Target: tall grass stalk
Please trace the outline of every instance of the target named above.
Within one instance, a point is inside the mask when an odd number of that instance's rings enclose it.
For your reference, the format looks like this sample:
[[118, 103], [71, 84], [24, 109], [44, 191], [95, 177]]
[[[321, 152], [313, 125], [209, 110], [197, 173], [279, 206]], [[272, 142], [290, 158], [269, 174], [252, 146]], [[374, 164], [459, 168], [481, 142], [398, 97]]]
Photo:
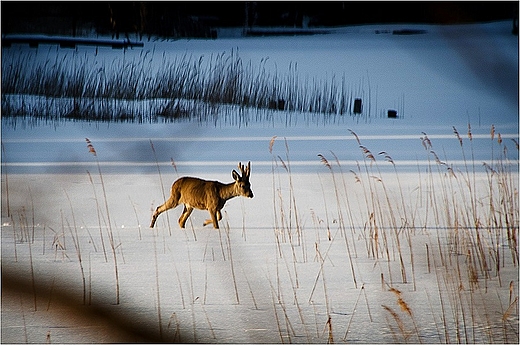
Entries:
[[279, 234], [281, 230], [281, 226], [278, 223], [278, 213], [276, 204], [277, 196], [276, 180], [275, 173], [275, 167], [277, 163], [277, 159], [273, 152], [273, 147], [277, 136], [273, 136], [270, 141], [269, 146], [269, 152], [272, 157], [271, 169], [272, 183], [273, 199], [272, 206], [273, 204], [274, 227], [273, 229], [278, 250], [280, 256], [282, 255], [280, 241]]
[[204, 304], [199, 297], [196, 297], [196, 300], [198, 300], [200, 304], [202, 310], [205, 316], [206, 321], [210, 330], [212, 338], [215, 339], [216, 339], [215, 333], [212, 325], [208, 315], [204, 306], [205, 302]]
[[[290, 209], [294, 211], [294, 215], [296, 231], [298, 238], [298, 246], [302, 246], [303, 262], [306, 262], [305, 256], [304, 245], [302, 245], [303, 239], [302, 229], [300, 223], [299, 218], [299, 214], [296, 203], [295, 191], [294, 188], [289, 155], [289, 148], [288, 143], [286, 138], [284, 137], [285, 150], [286, 156], [286, 160], [287, 164], [283, 164], [282, 160], [283, 167], [287, 170], [289, 178], [290, 194], [290, 199], [292, 204], [292, 208], [290, 205]], [[291, 229], [293, 224], [290, 224]], [[292, 217], [289, 218], [292, 219]]]
[[[368, 229], [369, 235], [364, 237], [369, 239], [367, 247], [367, 251], [370, 256], [377, 259], [379, 256], [379, 231], [377, 225], [374, 221], [373, 204], [373, 198], [371, 197], [372, 193], [369, 194], [365, 185], [363, 181], [360, 176], [361, 174], [361, 168], [358, 162], [357, 165], [357, 172], [353, 170], [350, 170], [354, 176], [355, 182], [360, 184], [362, 188], [363, 192], [363, 197], [365, 208], [364, 213], [366, 213], [368, 221], [365, 224], [365, 230]], [[361, 146], [360, 140], [357, 134], [353, 131], [349, 129], [349, 131], [355, 138], [359, 146]], [[362, 210], [359, 211], [363, 212]], [[366, 167], [366, 161], [365, 164]]]
[[337, 185], [335, 175], [332, 166], [326, 158], [323, 155], [319, 154], [318, 155], [320, 158], [322, 163], [328, 168], [331, 173], [335, 194], [337, 206], [338, 218], [339, 228], [342, 232], [346, 247], [347, 255], [349, 259], [352, 275], [353, 280], [355, 288], [357, 289], [357, 281], [354, 266], [353, 260], [350, 248], [350, 244], [346, 233], [345, 226], [343, 219], [343, 215], [341, 209], [341, 205], [338, 186]]
[[[282, 258], [284, 255], [282, 244], [287, 242], [287, 233], [290, 240], [292, 239], [291, 229], [289, 227], [284, 205], [284, 198], [283, 198], [281, 178], [278, 167], [278, 159], [282, 163], [283, 161], [280, 157], [273, 154], [272, 166], [273, 188], [274, 225], [274, 233], [278, 251], [278, 254], [276, 258], [277, 278], [278, 293], [280, 293], [280, 284], [278, 262], [278, 258]], [[274, 136], [271, 140], [269, 149], [272, 154], [272, 147], [275, 137]], [[276, 177], [278, 177], [278, 188], [276, 185]], [[276, 169], [277, 174], [274, 173]]]
[[246, 280], [251, 297], [255, 310], [259, 310], [257, 302], [255, 297], [250, 283], [248, 277], [247, 279], [247, 275], [244, 270], [243, 266], [240, 266], [242, 273], [244, 276]]
[[157, 230], [157, 236], [156, 235], [155, 231], [152, 231], [153, 242], [154, 250], [155, 275], [156, 290], [157, 308], [158, 325], [159, 329], [159, 335], [160, 339], [163, 339], [162, 315], [161, 310], [160, 288], [159, 279], [159, 271], [157, 253], [157, 243], [156, 237], [159, 235]]
[[326, 323], [326, 327], [328, 331], [328, 335], [327, 342], [329, 344], [334, 344], [333, 330], [332, 327], [332, 318], [329, 313], [328, 318], [328, 319]]
[[346, 184], [345, 178], [339, 158], [335, 154], [332, 150], [331, 153], [333, 156], [339, 169], [340, 175], [342, 179], [342, 183], [344, 194], [343, 196], [345, 200], [345, 205], [349, 217], [350, 223], [352, 242], [355, 257], [357, 258], [357, 251], [356, 242], [354, 236], [356, 229], [354, 224], [354, 220], [351, 207], [349, 195], [350, 194]]
[[[159, 165], [157, 157], [155, 148], [153, 143], [151, 139], [150, 140], [150, 144], [154, 157], [154, 158], [158, 172], [160, 181], [163, 200], [166, 200], [166, 196], [164, 190], [164, 186], [162, 176]], [[167, 222], [168, 226], [169, 234], [171, 237], [171, 228], [170, 221], [168, 213], [166, 213], [167, 218]]]
[[[398, 246], [398, 250], [400, 257], [402, 279], [406, 282], [406, 275], [404, 271], [404, 266], [401, 255], [399, 239], [397, 231], [397, 227], [393, 213], [391, 204], [389, 200], [387, 191], [382, 179], [374, 174], [372, 168], [375, 164], [379, 176], [381, 176], [375, 157], [369, 149], [361, 144], [360, 140], [356, 133], [351, 130], [349, 130], [355, 137], [363, 154], [364, 170], [368, 184], [368, 193], [364, 190], [367, 208], [369, 213], [370, 237], [373, 241], [375, 257], [377, 260], [380, 251], [384, 258], [386, 253], [388, 271], [391, 282], [392, 280], [392, 273], [390, 263], [392, 259], [390, 255], [388, 240], [385, 223], [385, 217], [390, 218], [390, 222], [389, 227], [394, 230], [395, 239]], [[390, 217], [387, 216], [383, 209], [380, 199], [376, 182], [381, 184], [389, 210]], [[360, 183], [362, 180], [358, 178]], [[380, 239], [382, 240], [380, 245]]]
[[[413, 248], [411, 234], [412, 229], [414, 229], [414, 222], [412, 218], [410, 221], [408, 214], [402, 187], [398, 172], [394, 161], [390, 155], [386, 151], [381, 151], [378, 155], [383, 155], [386, 161], [392, 164], [398, 185], [401, 204], [402, 211], [401, 218], [401, 222], [400, 229], [404, 230], [405, 236], [407, 241], [410, 254], [411, 269], [412, 273], [412, 278], [415, 292], [416, 288], [415, 270]], [[398, 243], [399, 254], [400, 258], [403, 280], [406, 281], [406, 273], [404, 270], [404, 264], [402, 260], [400, 249], [400, 244]], [[398, 241], [398, 235], [396, 229], [396, 240]], [[391, 209], [391, 203], [388, 200], [388, 205]]]
[[23, 298], [20, 298], [20, 307], [22, 315], [23, 327], [24, 333], [24, 337], [25, 343], [28, 343], [28, 338], [27, 325], [26, 321], [24, 308], [23, 303]]
[[116, 251], [117, 247], [114, 238], [112, 228], [112, 222], [110, 218], [110, 214], [109, 210], [108, 203], [104, 181], [96, 151], [90, 140], [86, 138], [87, 147], [90, 153], [92, 153], [95, 158], [97, 164], [99, 176], [101, 183], [103, 194], [108, 225], [108, 233], [114, 264], [114, 269], [116, 288], [116, 305], [120, 304], [120, 289], [118, 268], [117, 259], [117, 255]]
[[170, 316], [167, 328], [170, 329], [172, 325], [172, 320], [176, 321], [175, 322], [175, 332], [173, 338], [173, 342], [177, 341], [178, 343], [182, 343], [180, 335], [180, 325], [176, 314], [175, 312]]
[[102, 228], [101, 219], [102, 219], [100, 206], [96, 191], [95, 185], [93, 181], [92, 177], [89, 171], [87, 170], [88, 177], [93, 189], [94, 197], [96, 204], [96, 209], [98, 221], [100, 238], [104, 255], [105, 261], [105, 262], [109, 262], [108, 261], [104, 240], [104, 237], [102, 232]]
[[32, 250], [32, 245], [31, 241], [28, 241], [29, 251], [30, 262], [31, 280], [31, 284], [33, 295], [34, 311], [37, 311], [37, 299], [36, 286], [34, 268]]
[[292, 289], [293, 297], [293, 302], [297, 309], [299, 317], [308, 341], [310, 340], [309, 335], [304, 317], [302, 309], [298, 300], [298, 296], [297, 292], [299, 287], [297, 282], [295, 280], [297, 276], [293, 280], [290, 270], [288, 261], [286, 255], [283, 255], [284, 262], [287, 272]]
[[322, 279], [323, 287], [325, 302], [327, 317], [327, 321], [326, 325], [329, 332], [328, 335], [328, 342], [333, 343], [332, 323], [331, 314], [331, 310], [329, 296], [326, 281], [325, 275], [325, 271], [323, 267], [325, 260], [323, 256], [320, 252], [318, 248], [317, 247], [317, 252], [320, 262], [321, 269], [320, 270]]
[[[73, 205], [71, 200], [66, 190], [64, 190], [66, 196], [70, 206], [72, 218], [73, 222], [74, 232], [73, 234], [72, 229], [67, 223], [71, 235], [78, 259], [78, 261], [80, 268], [82, 278], [83, 294], [83, 303], [85, 306], [87, 297], [86, 286], [86, 279], [84, 271], [83, 262], [82, 260], [81, 249], [77, 228]], [[67, 222], [68, 223], [68, 219]]]
[[2, 160], [4, 163], [3, 171], [4, 171], [5, 186], [5, 190], [3, 190], [6, 198], [7, 216], [7, 217], [11, 217], [10, 203], [9, 194], [9, 186], [7, 170], [5, 165], [7, 160], [6, 158], [6, 154], [5, 147], [3, 141], [0, 141], [0, 143], [2, 151]]
[[278, 333], [280, 338], [280, 343], [285, 343], [280, 322], [280, 319], [278, 315], [275, 298], [276, 292], [269, 277], [268, 276], [268, 280], [270, 285], [270, 291], [275, 319], [277, 324]]
[[225, 228], [224, 230], [226, 234], [227, 243], [228, 251], [228, 255], [230, 264], [231, 274], [232, 274], [235, 293], [236, 300], [237, 304], [240, 304], [240, 302], [237, 283], [235, 273], [234, 263], [233, 258], [231, 246], [231, 241], [229, 233], [230, 233], [230, 228], [227, 216], [227, 212], [225, 212], [226, 219]]
[[336, 237], [341, 229], [338, 228], [333, 236], [331, 241], [330, 241], [326, 251], [324, 255], [321, 254], [318, 243], [315, 243], [316, 259], [320, 264], [320, 268], [318, 272], [314, 281], [308, 301], [310, 303], [312, 303], [312, 298], [317, 287], [318, 282], [320, 277], [323, 273], [325, 260], [328, 256], [328, 254], [334, 242]]
[[[322, 192], [323, 198], [323, 205], [325, 213], [325, 220], [319, 218], [313, 210], [311, 210], [311, 213], [316, 231], [316, 237], [315, 244], [320, 243], [320, 233], [321, 223], [325, 223], [326, 232], [328, 241], [332, 240], [331, 234], [329, 214], [328, 210], [327, 201], [324, 185], [322, 180], [321, 175], [318, 175]], [[316, 262], [316, 255], [314, 260]]]
[[88, 289], [88, 305], [91, 305], [92, 303], [92, 270], [91, 257], [91, 253], [89, 250], [88, 263], [89, 270]]
[[[275, 228], [274, 230], [280, 257], [284, 257], [281, 245], [280, 237], [282, 237], [282, 242], [285, 242], [285, 233], [287, 232], [289, 243], [291, 249], [295, 283], [297, 288], [299, 287], [299, 276], [298, 278], [296, 247], [298, 246], [302, 249], [301, 258], [302, 263], [307, 261], [305, 247], [305, 242], [303, 236], [303, 229], [301, 225], [301, 221], [296, 203], [295, 191], [292, 176], [289, 154], [289, 147], [286, 139], [284, 139], [286, 161], [279, 156], [273, 155], [273, 148], [276, 137], [273, 137], [270, 142], [269, 150], [273, 157], [272, 165], [274, 201], [275, 223]], [[275, 166], [279, 161], [283, 169], [287, 173], [289, 186], [289, 199], [288, 216], [284, 206], [284, 197], [282, 191], [281, 177], [278, 173], [279, 188], [276, 188], [275, 177]], [[279, 204], [279, 212], [276, 208], [276, 193], [278, 196]], [[280, 219], [280, 223], [278, 223], [278, 215]]]
[[346, 342], [348, 334], [350, 330], [350, 327], [356, 311], [359, 300], [364, 289], [364, 284], [363, 284], [358, 295], [349, 319], [343, 340], [344, 341]]
[[[296, 244], [293, 241], [294, 235], [293, 237], [292, 216], [292, 209], [291, 204], [293, 201], [294, 194], [294, 190], [290, 186], [290, 201], [288, 221], [286, 219], [285, 222], [287, 227], [288, 237], [292, 255], [292, 259], [295, 276], [295, 280], [298, 287], [299, 283], [297, 267], [296, 265], [297, 261], [295, 249]], [[284, 222], [285, 216], [285, 212], [283, 206], [283, 196], [280, 188], [279, 190], [280, 206], [280, 213], [282, 217], [282, 225]], [[290, 171], [288, 167], [280, 157], [279, 158], [281, 163], [285, 170], [288, 172], [290, 177]], [[301, 239], [300, 235], [299, 226], [297, 225], [296, 233], [298, 237], [298, 245], [301, 245]]]
[[137, 226], [138, 228], [139, 240], [142, 240], [141, 231], [141, 226], [138, 215], [137, 210], [135, 204], [129, 196], [129, 200], [131, 204], [134, 211], [134, 213], [136, 217]]
[[[401, 249], [400, 233], [399, 229], [403, 229], [403, 225], [398, 225], [396, 219], [394, 212], [394, 208], [389, 196], [388, 189], [387, 191], [386, 185], [382, 177], [377, 177], [374, 179], [381, 184], [387, 205], [388, 210], [388, 214], [390, 225], [393, 231], [398, 252], [399, 261], [400, 265], [402, 282], [407, 284], [407, 276]], [[375, 164], [379, 176], [382, 176], [378, 165], [376, 161]]]
[[[286, 325], [286, 332], [285, 337], [289, 338], [289, 343], [293, 342], [291, 336], [295, 336], [296, 334], [289, 317], [285, 303], [283, 301], [282, 294], [277, 294], [274, 288], [270, 279], [268, 278], [270, 286], [272, 299], [273, 299], [273, 305], [276, 319], [278, 324], [279, 332], [281, 339], [281, 343], [285, 343], [280, 324], [280, 320], [278, 315], [276, 306], [279, 305], [282, 310], [284, 316], [284, 320]], [[276, 300], [274, 299], [276, 295]]]
[[11, 214], [11, 222], [13, 230], [13, 234], [14, 252], [14, 256], [15, 262], [18, 262], [17, 242], [16, 229], [16, 225], [13, 217]]
[[194, 342], [197, 343], [198, 341], [196, 325], [196, 321], [194, 308], [194, 304], [196, 300], [194, 291], [193, 274], [191, 257], [189, 247], [189, 243], [186, 243], [186, 247], [188, 259], [189, 275], [190, 297], [192, 324], [193, 330]]
[[181, 296], [182, 306], [184, 310], [186, 308], [185, 303], [185, 299], [183, 290], [182, 285], [182, 281], [180, 278], [179, 271], [175, 262], [175, 260], [172, 260], [172, 261], [176, 275], [180, 293]]

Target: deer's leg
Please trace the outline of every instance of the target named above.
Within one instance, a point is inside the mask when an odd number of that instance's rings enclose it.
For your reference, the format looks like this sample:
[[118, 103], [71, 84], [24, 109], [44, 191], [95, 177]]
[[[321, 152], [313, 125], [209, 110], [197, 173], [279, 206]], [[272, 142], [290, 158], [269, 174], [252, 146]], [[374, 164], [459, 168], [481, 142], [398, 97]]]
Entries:
[[150, 228], [153, 228], [155, 224], [157, 217], [162, 213], [168, 210], [177, 206], [178, 205], [177, 200], [178, 199], [171, 196], [165, 203], [157, 207], [152, 217]]
[[222, 219], [222, 216], [220, 211], [218, 211], [216, 212], [211, 214], [211, 216], [214, 228], [217, 229], [219, 229], [219, 226], [218, 221]]
[[221, 211], [215, 211], [217, 212], [207, 210], [210, 212], [211, 219], [206, 219], [203, 224], [203, 226], [205, 226], [212, 223], [215, 229], [219, 229], [218, 221], [222, 218], [220, 212]]
[[184, 205], [184, 208], [183, 212], [180, 217], [178, 222], [181, 228], [185, 228], [185, 223], [187, 219], [191, 214], [193, 210], [193, 207]]
[[203, 224], [203, 226], [205, 226], [209, 224], [213, 224], [215, 229], [217, 229], [219, 228], [218, 223], [222, 218], [221, 212], [220, 211], [216, 211], [216, 213], [211, 212], [213, 211], [208, 211], [210, 212], [211, 219], [206, 219]]

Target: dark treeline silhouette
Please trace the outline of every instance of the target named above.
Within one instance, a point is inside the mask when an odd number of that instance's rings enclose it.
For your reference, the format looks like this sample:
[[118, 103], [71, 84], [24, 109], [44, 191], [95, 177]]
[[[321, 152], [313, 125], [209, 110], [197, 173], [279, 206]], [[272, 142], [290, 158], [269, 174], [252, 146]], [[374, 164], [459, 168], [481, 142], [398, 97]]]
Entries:
[[299, 28], [320, 27], [374, 23], [397, 23], [401, 22], [446, 24], [487, 21], [518, 18], [518, 1], [454, 2], [337, 2], [281, 2], [277, 1], [243, 2], [200, 2], [119, 2], [29, 2], [1, 2], [2, 34], [34, 33], [79, 36], [110, 34], [114, 37], [145, 36], [180, 37], [216, 37], [216, 27], [242, 27], [246, 29], [255, 27], [270, 26]]

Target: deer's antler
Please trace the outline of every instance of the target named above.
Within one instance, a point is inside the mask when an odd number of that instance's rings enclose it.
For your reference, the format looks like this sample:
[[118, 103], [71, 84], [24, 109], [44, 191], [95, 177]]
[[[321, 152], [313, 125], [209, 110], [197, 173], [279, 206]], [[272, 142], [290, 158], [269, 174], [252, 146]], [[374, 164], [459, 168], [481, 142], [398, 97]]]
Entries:
[[249, 161], [247, 167], [246, 167], [239, 162], [238, 165], [238, 167], [242, 175], [242, 178], [249, 178], [250, 174], [250, 163]]

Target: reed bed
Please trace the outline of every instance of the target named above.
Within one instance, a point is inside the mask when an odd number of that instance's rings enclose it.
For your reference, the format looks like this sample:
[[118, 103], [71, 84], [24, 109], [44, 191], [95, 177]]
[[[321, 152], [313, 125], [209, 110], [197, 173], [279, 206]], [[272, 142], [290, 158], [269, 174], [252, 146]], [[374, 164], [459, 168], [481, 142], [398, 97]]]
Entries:
[[[11, 214], [4, 213], [12, 223], [12, 233], [4, 238], [14, 243], [14, 248], [5, 247], [7, 267], [10, 259], [33, 285], [31, 309], [40, 312], [42, 300], [49, 308], [63, 282], [59, 273], [46, 274], [42, 269], [67, 265], [82, 274], [76, 283], [78, 300], [88, 305], [104, 303], [97, 295], [101, 286], [110, 287], [115, 279], [117, 309], [136, 302], [148, 309], [151, 327], [158, 326], [157, 339], [229, 342], [241, 338], [241, 325], [223, 321], [239, 312], [251, 316], [256, 332], [260, 329], [269, 341], [308, 343], [358, 342], [465, 343], [518, 343], [518, 146], [516, 141], [504, 141], [494, 127], [490, 128], [489, 144], [493, 148], [491, 157], [484, 165], [474, 159], [471, 125], [464, 136], [453, 128], [453, 145], [460, 149], [461, 164], [453, 164], [437, 155], [437, 143], [423, 133], [417, 145], [422, 145], [429, 164], [419, 169], [416, 188], [403, 174], [389, 152], [375, 153], [352, 131], [360, 150], [358, 163], [351, 167], [342, 166], [336, 153], [319, 153], [316, 158], [322, 165], [314, 181], [324, 192], [309, 201], [312, 209], [305, 208], [307, 200], [299, 188], [305, 183], [291, 167], [291, 152], [288, 142], [274, 136], [268, 144], [272, 159], [271, 176], [264, 176], [272, 201], [272, 233], [250, 226], [247, 240], [240, 240], [240, 221], [230, 219], [225, 212], [223, 231], [216, 233], [209, 229], [192, 228], [193, 233], [207, 231], [206, 240], [189, 239], [174, 228], [168, 238], [165, 223], [160, 230], [139, 232], [139, 215], [146, 212], [127, 202], [116, 207], [109, 203], [111, 177], [102, 174], [94, 144], [86, 138], [87, 148], [99, 170], [95, 175], [87, 172], [94, 204], [85, 209], [66, 188], [59, 215], [42, 226], [36, 214], [42, 203], [33, 197], [34, 189], [23, 187], [24, 197], [12, 193]], [[132, 224], [137, 218], [137, 225], [124, 238], [128, 263], [116, 256], [122, 253], [122, 240], [115, 235], [118, 209]], [[54, 238], [48, 262], [43, 265], [34, 249], [42, 240], [44, 249], [49, 229]], [[133, 283], [143, 289], [142, 301], [131, 301]], [[46, 299], [36, 298], [39, 284], [48, 283], [44, 292]], [[98, 227], [101, 245], [96, 246], [90, 232]], [[233, 327], [234, 337], [222, 339], [227, 327]], [[227, 282], [224, 293], [213, 284], [219, 281]], [[146, 273], [130, 279], [136, 267]], [[80, 227], [82, 216], [94, 225]], [[162, 188], [161, 172], [158, 168], [156, 184]], [[222, 260], [215, 260], [215, 250], [222, 252]], [[119, 274], [121, 278], [121, 301], [119, 297]], [[174, 173], [178, 168], [171, 158]]]
[[[50, 120], [73, 119], [109, 121], [153, 122], [163, 120], [196, 119], [203, 121], [214, 120], [215, 114], [224, 105], [261, 110], [287, 110], [288, 122], [293, 113], [321, 114], [316, 120], [344, 115], [352, 115], [366, 119], [379, 113], [371, 103], [372, 93], [369, 79], [362, 79], [355, 85], [345, 74], [338, 78], [334, 75], [319, 77], [300, 76], [297, 63], [291, 63], [285, 72], [268, 66], [268, 58], [262, 58], [258, 64], [241, 59], [237, 50], [206, 56], [197, 57], [187, 54], [171, 58], [165, 54], [158, 56], [153, 52], [147, 51], [131, 59], [122, 58], [109, 62], [90, 55], [76, 52], [44, 58], [25, 53], [9, 55], [2, 59], [2, 115], [7, 116], [44, 118]], [[354, 98], [362, 98], [366, 105], [362, 113], [355, 113], [353, 108]]]
[[[338, 325], [338, 316], [332, 312], [333, 300], [341, 299], [342, 294], [337, 292], [337, 276], [330, 274], [338, 263], [338, 246], [341, 242], [345, 246], [341, 275], [350, 270], [348, 279], [358, 291], [358, 275], [360, 269], [355, 242], [364, 243], [366, 256], [381, 273], [381, 285], [386, 294], [379, 313], [373, 318], [370, 309], [374, 296], [365, 297], [368, 313], [363, 321], [377, 322], [377, 318], [386, 319], [386, 331], [393, 341], [418, 343], [435, 341], [434, 336], [442, 343], [513, 342], [518, 340], [518, 303], [516, 288], [519, 279], [504, 281], [502, 274], [518, 268], [518, 144], [516, 140], [505, 142], [492, 125], [490, 132], [491, 157], [484, 164], [475, 160], [471, 127], [468, 123], [466, 137], [453, 128], [453, 144], [460, 147], [461, 164], [456, 165], [440, 159], [434, 143], [423, 132], [420, 140], [429, 163], [417, 175], [418, 186], [404, 189], [399, 164], [385, 150], [374, 154], [352, 130], [362, 157], [349, 172], [344, 173], [335, 153], [317, 155], [330, 177], [318, 175], [323, 192], [323, 214], [311, 209], [312, 223], [316, 237], [314, 241], [316, 272], [313, 280], [301, 274], [302, 264], [306, 263], [306, 240], [300, 241], [297, 235], [309, 232], [308, 226], [302, 220], [305, 216], [299, 204], [291, 172], [288, 146], [279, 150], [285, 157], [277, 154], [277, 136], [270, 140], [269, 149], [272, 159], [272, 203], [274, 239], [276, 244], [276, 271], [270, 281], [281, 340], [294, 340], [296, 323], [304, 325], [301, 337], [309, 335], [305, 327], [311, 321], [302, 311], [297, 297], [304, 291], [311, 292], [307, 303], [314, 308], [316, 328], [324, 330], [315, 338], [329, 343], [339, 338], [337, 329], [344, 330], [343, 341], [347, 341], [356, 316], [353, 311], [347, 323]], [[427, 300], [430, 306], [433, 329], [424, 330], [425, 316], [417, 314]], [[430, 275], [434, 285], [426, 289], [426, 295], [417, 286], [424, 286], [416, 276], [418, 271]], [[276, 312], [281, 307], [286, 318], [293, 310], [290, 331], [280, 331], [283, 320]], [[292, 289], [293, 306], [283, 300], [284, 293]], [[362, 285], [354, 305], [355, 311], [366, 284], [361, 277]], [[417, 239], [425, 235], [428, 239], [421, 249]], [[413, 293], [425, 296], [421, 302]]]
[[[342, 209], [338, 211], [338, 228], [342, 228], [341, 213], [349, 211], [360, 214], [358, 222], [359, 231], [364, 239], [368, 258], [388, 263], [386, 273], [381, 266], [381, 277], [383, 289], [393, 293], [397, 298], [398, 310], [386, 304], [381, 306], [387, 315], [387, 325], [396, 342], [422, 342], [420, 327], [413, 312], [414, 305], [405, 301], [396, 286], [406, 286], [411, 270], [414, 292], [416, 288], [415, 268], [418, 249], [413, 243], [416, 232], [430, 233], [430, 243], [426, 243], [427, 273], [436, 275], [441, 315], [435, 322], [441, 342], [471, 343], [480, 338], [492, 343], [498, 340], [509, 341], [518, 336], [511, 321], [502, 321], [511, 316], [509, 312], [518, 308], [517, 300], [511, 291], [507, 302], [498, 318], [485, 308], [491, 308], [486, 301], [499, 297], [494, 303], [507, 299], [496, 291], [497, 296], [489, 296], [491, 289], [501, 289], [506, 282], [502, 282], [501, 271], [505, 268], [518, 267], [518, 231], [519, 225], [517, 168], [518, 146], [517, 140], [505, 143], [492, 125], [490, 132], [490, 144], [493, 148], [492, 155], [487, 163], [478, 164], [474, 158], [471, 127], [469, 123], [465, 139], [454, 126], [454, 142], [461, 148], [462, 167], [441, 160], [435, 150], [435, 146], [426, 133], [420, 138], [429, 162], [425, 173], [420, 175], [419, 186], [413, 191], [423, 199], [413, 205], [405, 196], [396, 167], [399, 163], [392, 160], [388, 153], [380, 151], [379, 156], [384, 156], [385, 162], [381, 163], [353, 132], [362, 153], [362, 159], [352, 171], [355, 183], [350, 189], [350, 194], [357, 193], [364, 202], [357, 203], [358, 210]], [[333, 189], [338, 192], [339, 188], [333, 170], [340, 167], [320, 154], [320, 160], [332, 174]], [[390, 174], [381, 174], [380, 165], [391, 163], [396, 174], [391, 191], [387, 184]], [[396, 278], [394, 271], [397, 265], [400, 271], [400, 278]], [[345, 189], [343, 197], [346, 201], [350, 197]], [[438, 307], [431, 307], [433, 314]]]

